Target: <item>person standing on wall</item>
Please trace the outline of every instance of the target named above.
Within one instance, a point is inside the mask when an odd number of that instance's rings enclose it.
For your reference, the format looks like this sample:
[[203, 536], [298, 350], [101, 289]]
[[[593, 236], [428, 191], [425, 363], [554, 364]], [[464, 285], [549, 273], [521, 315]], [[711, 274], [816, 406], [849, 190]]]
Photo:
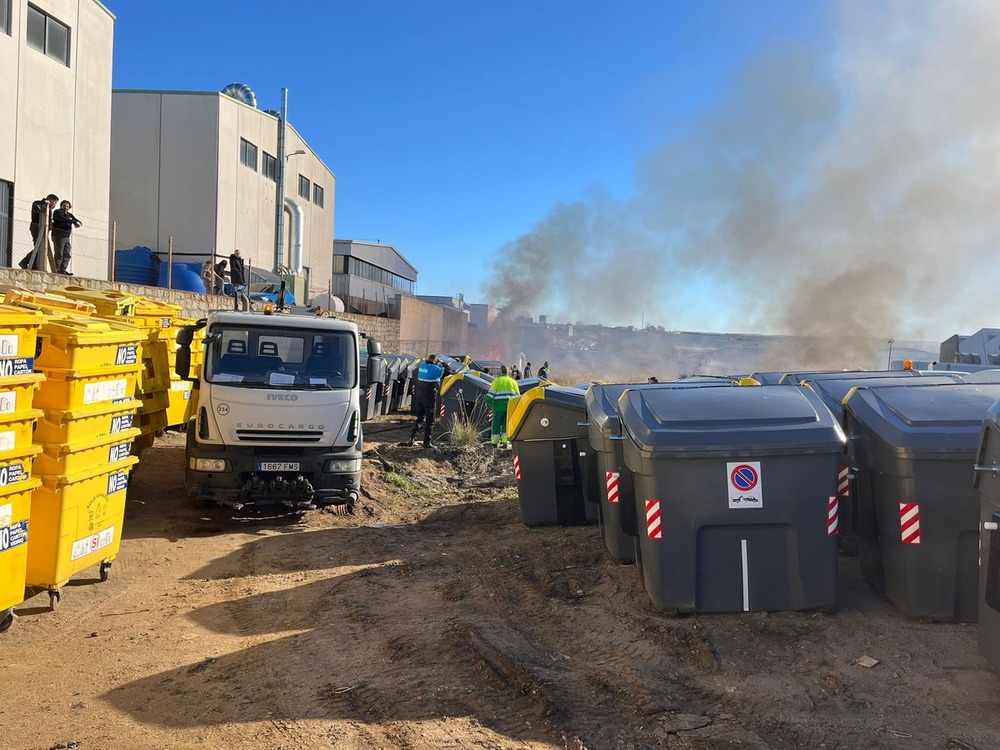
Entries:
[[492, 419], [491, 442], [496, 447], [508, 447], [507, 422], [508, 401], [520, 395], [519, 387], [515, 379], [508, 375], [508, 371], [506, 365], [501, 365], [500, 374], [491, 384], [485, 400], [492, 408]]
[[247, 294], [247, 280], [244, 262], [241, 256], [239, 249], [235, 249], [229, 258], [230, 272], [229, 270], [230, 280], [233, 287], [234, 301], [234, 310], [250, 311], [250, 306], [249, 298]]
[[527, 362], [523, 372], [525, 380], [532, 377], [532, 367], [530, 362]]
[[549, 364], [546, 360], [541, 367], [538, 372], [538, 377], [543, 380], [547, 380], [549, 374], [548, 372]]
[[47, 229], [49, 224], [49, 213], [59, 202], [59, 197], [51, 193], [44, 198], [33, 202], [31, 208], [29, 228], [32, 240], [32, 248], [18, 264], [23, 269], [28, 269], [30, 262], [33, 270], [44, 270], [44, 255], [46, 251], [47, 238], [42, 238], [41, 247], [39, 247], [40, 237]]
[[55, 272], [61, 274], [67, 274], [71, 257], [71, 236], [73, 229], [83, 225], [81, 221], [71, 213], [72, 206], [70, 200], [64, 200], [60, 203], [60, 207], [53, 212], [51, 235], [54, 247]]
[[434, 425], [436, 401], [444, 372], [444, 368], [437, 363], [437, 355], [429, 354], [425, 360], [419, 365], [417, 373], [417, 381], [412, 400], [412, 409], [416, 419], [409, 439], [403, 445], [413, 445], [422, 423], [424, 426], [424, 433], [423, 448], [431, 448], [431, 433]]
[[[219, 295], [223, 294], [226, 281], [227, 269], [227, 259], [223, 259], [213, 266], [214, 282], [213, 286], [215, 295]], [[246, 275], [244, 272], [244, 278]]]

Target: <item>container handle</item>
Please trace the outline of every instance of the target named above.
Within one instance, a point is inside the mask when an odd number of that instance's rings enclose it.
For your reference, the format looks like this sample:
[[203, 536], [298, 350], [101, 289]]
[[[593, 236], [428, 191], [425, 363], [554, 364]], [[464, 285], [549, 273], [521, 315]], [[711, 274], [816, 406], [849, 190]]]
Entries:
[[974, 471], [979, 472], [989, 472], [996, 473], [1000, 472], [1000, 465], [995, 464], [991, 465], [986, 465], [974, 464]]

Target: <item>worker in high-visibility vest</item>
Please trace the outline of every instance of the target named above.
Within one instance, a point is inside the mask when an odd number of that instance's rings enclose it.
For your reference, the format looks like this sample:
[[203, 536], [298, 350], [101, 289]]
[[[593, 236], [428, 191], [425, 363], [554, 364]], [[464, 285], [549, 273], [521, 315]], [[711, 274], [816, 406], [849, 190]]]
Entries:
[[492, 406], [493, 417], [492, 422], [491, 441], [494, 446], [507, 447], [508, 438], [507, 431], [507, 409], [509, 400], [519, 395], [519, 387], [516, 381], [508, 375], [507, 365], [501, 365], [500, 374], [492, 383], [485, 398], [487, 403]]

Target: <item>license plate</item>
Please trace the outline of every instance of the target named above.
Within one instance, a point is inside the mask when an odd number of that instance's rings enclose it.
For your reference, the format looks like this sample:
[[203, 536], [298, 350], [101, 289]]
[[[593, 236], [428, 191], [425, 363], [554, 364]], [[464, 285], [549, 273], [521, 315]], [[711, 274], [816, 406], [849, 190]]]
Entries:
[[258, 462], [256, 466], [258, 471], [272, 472], [283, 471], [298, 471], [300, 468], [300, 463], [296, 462]]

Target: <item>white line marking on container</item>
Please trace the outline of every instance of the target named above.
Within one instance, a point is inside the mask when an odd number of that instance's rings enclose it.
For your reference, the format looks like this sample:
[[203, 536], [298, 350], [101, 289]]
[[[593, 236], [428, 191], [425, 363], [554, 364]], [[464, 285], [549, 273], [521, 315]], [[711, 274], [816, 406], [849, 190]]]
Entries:
[[748, 548], [746, 539], [741, 539], [742, 565], [743, 602], [743, 611], [749, 611], [749, 587], [748, 564]]

